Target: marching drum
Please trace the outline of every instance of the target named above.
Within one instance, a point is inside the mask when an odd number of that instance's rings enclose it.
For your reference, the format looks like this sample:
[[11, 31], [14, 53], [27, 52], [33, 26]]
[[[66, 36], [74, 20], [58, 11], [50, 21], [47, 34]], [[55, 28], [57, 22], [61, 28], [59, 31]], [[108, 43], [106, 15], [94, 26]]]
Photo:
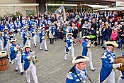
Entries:
[[122, 71], [124, 71], [124, 57], [120, 56], [121, 57], [117, 57], [114, 62], [114, 64], [121, 63], [122, 63], [122, 65], [119, 69], [118, 67], [117, 70]]
[[8, 69], [8, 59], [7, 52], [5, 51], [0, 51], [0, 71], [4, 71]]

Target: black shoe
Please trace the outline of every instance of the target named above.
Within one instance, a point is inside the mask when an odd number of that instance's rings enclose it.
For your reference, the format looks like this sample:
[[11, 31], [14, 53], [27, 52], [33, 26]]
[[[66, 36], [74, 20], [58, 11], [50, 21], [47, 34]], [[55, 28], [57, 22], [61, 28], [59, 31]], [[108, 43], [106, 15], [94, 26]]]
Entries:
[[15, 69], [16, 73], [18, 70]]
[[25, 73], [23, 72], [19, 73], [22, 75]]
[[44, 50], [47, 51], [49, 50]]

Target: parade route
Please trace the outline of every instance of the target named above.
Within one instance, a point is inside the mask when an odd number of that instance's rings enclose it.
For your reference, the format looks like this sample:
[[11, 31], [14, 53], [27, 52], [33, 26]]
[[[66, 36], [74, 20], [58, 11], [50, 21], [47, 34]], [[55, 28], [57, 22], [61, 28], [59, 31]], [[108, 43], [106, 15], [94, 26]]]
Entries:
[[[70, 69], [73, 65], [71, 62], [72, 58], [70, 53], [67, 61], [64, 60], [65, 50], [65, 42], [60, 40], [55, 41], [54, 44], [49, 44], [49, 39], [47, 39], [48, 51], [45, 51], [44, 47], [44, 45], [42, 50], [39, 49], [39, 38], [37, 42], [38, 43], [37, 47], [34, 47], [33, 42], [31, 45], [32, 50], [34, 50], [36, 54], [38, 61], [36, 64], [37, 70], [37, 75], [39, 83], [65, 83], [66, 75]], [[98, 79], [101, 66], [101, 61], [100, 57], [104, 50], [100, 47], [102, 46], [98, 46], [94, 48], [92, 48], [92, 51], [93, 63], [95, 70], [96, 71], [91, 71], [89, 65], [89, 63], [87, 63], [87, 71], [89, 76], [93, 82], [94, 83], [98, 83]], [[14, 71], [14, 69], [13, 65], [9, 63], [9, 68], [5, 71], [0, 71], [0, 83], [26, 83], [25, 73], [24, 75], [20, 75], [19, 71], [17, 72]], [[75, 47], [74, 45], [75, 52], [75, 56], [77, 56], [81, 55], [82, 47], [80, 43], [78, 43]], [[121, 54], [123, 50], [121, 49], [116, 49], [115, 52], [117, 56], [121, 55]], [[22, 40], [20, 36], [19, 36], [14, 37], [17, 38], [17, 42], [18, 42], [22, 44]], [[117, 71], [116, 74], [116, 83], [119, 76], [119, 71]], [[87, 77], [86, 83], [91, 83]], [[31, 77], [31, 83], [33, 83], [33, 79]]]

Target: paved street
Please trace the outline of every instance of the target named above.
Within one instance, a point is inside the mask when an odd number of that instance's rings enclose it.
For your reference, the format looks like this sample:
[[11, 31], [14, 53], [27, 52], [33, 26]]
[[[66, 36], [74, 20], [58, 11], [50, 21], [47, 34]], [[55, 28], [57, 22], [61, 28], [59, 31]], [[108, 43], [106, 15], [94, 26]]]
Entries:
[[[39, 48], [39, 40], [38, 43], [38, 47], [34, 47], [33, 43], [32, 45], [32, 49], [36, 52], [37, 59], [38, 57], [38, 62], [36, 63], [37, 69], [37, 74], [39, 83], [65, 83], [65, 81], [66, 75], [69, 70], [73, 65], [71, 62], [72, 59], [71, 54], [69, 54], [67, 62], [66, 60], [65, 62], [63, 58], [65, 54], [65, 42], [63, 41], [58, 40], [52, 45], [49, 44], [49, 40], [47, 40], [48, 50], [49, 51], [45, 51], [45, 49], [41, 50]], [[15, 72], [14, 69], [13, 65], [9, 64], [9, 69], [5, 71], [0, 71], [0, 83], [26, 83], [25, 73], [23, 76], [18, 73], [20, 72]], [[92, 48], [93, 62], [94, 66], [96, 70], [95, 71], [91, 71], [89, 67], [89, 64], [87, 64], [87, 71], [89, 76], [93, 82], [93, 83], [97, 83], [100, 69], [101, 63], [100, 57], [102, 53], [104, 50], [99, 46], [95, 48]], [[81, 44], [78, 43], [75, 47], [75, 56], [81, 55], [81, 51], [82, 49]], [[116, 52], [117, 56], [121, 55], [122, 51], [122, 49], [116, 49], [115, 54]], [[18, 42], [22, 43], [22, 41], [20, 37], [16, 36]], [[116, 82], [119, 75], [119, 73], [117, 70], [116, 75]], [[90, 82], [87, 78], [87, 83], [91, 83]], [[32, 77], [31, 79], [31, 83], [33, 83]]]

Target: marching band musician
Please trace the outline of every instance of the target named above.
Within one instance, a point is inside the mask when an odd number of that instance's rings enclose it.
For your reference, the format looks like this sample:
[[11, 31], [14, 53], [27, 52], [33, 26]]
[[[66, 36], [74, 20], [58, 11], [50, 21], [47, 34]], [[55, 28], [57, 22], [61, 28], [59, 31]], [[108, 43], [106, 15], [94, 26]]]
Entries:
[[67, 33], [66, 43], [66, 47], [65, 51], [66, 53], [64, 57], [64, 60], [67, 60], [67, 56], [71, 50], [72, 56], [73, 59], [74, 57], [74, 49], [73, 42], [74, 38], [72, 37], [72, 33]]
[[[124, 71], [122, 71], [121, 70], [120, 75], [118, 79], [118, 83], [124, 83]], [[122, 52], [122, 56], [124, 59], [124, 52]]]
[[4, 42], [4, 49], [5, 47], [8, 53], [10, 46], [10, 40], [9, 31], [7, 27], [5, 25], [3, 38]]
[[116, 59], [116, 56], [114, 52], [113, 52], [116, 46], [117, 48], [118, 46], [118, 44], [116, 42], [112, 41], [108, 41], [104, 43], [107, 45], [107, 50], [104, 51], [101, 57], [102, 63], [102, 67], [100, 71], [100, 83], [105, 83], [103, 82], [107, 81], [107, 83], [115, 83], [115, 68], [120, 68], [122, 65], [122, 63], [114, 64], [114, 60]]
[[37, 45], [36, 40], [37, 42], [37, 34], [36, 27], [37, 29], [36, 24], [32, 25], [31, 31], [34, 43], [35, 48]]
[[78, 56], [74, 58], [73, 58], [72, 62], [74, 65], [70, 70], [67, 75], [66, 78], [66, 83], [85, 83], [86, 78], [87, 74], [85, 73], [87, 73], [86, 68], [86, 62], [89, 61], [89, 58], [85, 56]]
[[49, 28], [49, 32], [50, 44], [53, 44], [54, 42], [55, 31], [55, 27], [53, 22]]
[[88, 56], [89, 58], [90, 69], [93, 71], [95, 70], [93, 66], [92, 59], [91, 47], [90, 49], [91, 45], [91, 41], [89, 39], [91, 38], [88, 36], [85, 36], [81, 37], [85, 40], [82, 42], [83, 51], [82, 49], [82, 56]]
[[23, 72], [21, 60], [21, 56], [22, 48], [20, 44], [17, 44], [16, 39], [12, 39], [11, 42], [12, 44], [10, 48], [10, 58], [14, 65], [15, 69], [15, 71], [18, 71], [18, 67], [19, 68], [21, 76], [22, 74], [23, 76]]
[[41, 29], [40, 33], [39, 31], [40, 43], [40, 50], [42, 50], [42, 46], [44, 43], [45, 51], [48, 51], [46, 40], [47, 34], [45, 28], [45, 26], [42, 26]]
[[22, 54], [22, 57], [21, 60], [22, 58], [21, 62], [23, 63], [24, 60], [24, 69], [26, 73], [26, 77], [27, 83], [30, 83], [30, 74], [31, 72], [34, 82], [34, 83], [38, 83], [37, 75], [36, 74], [36, 67], [35, 62], [37, 62], [37, 60], [34, 52], [32, 52], [30, 46], [26, 45], [25, 44], [24, 49], [25, 50]]
[[30, 41], [30, 32], [28, 30], [28, 26], [25, 26], [24, 29], [24, 31], [22, 35], [23, 37], [23, 43], [24, 45], [28, 45], [31, 46]]

